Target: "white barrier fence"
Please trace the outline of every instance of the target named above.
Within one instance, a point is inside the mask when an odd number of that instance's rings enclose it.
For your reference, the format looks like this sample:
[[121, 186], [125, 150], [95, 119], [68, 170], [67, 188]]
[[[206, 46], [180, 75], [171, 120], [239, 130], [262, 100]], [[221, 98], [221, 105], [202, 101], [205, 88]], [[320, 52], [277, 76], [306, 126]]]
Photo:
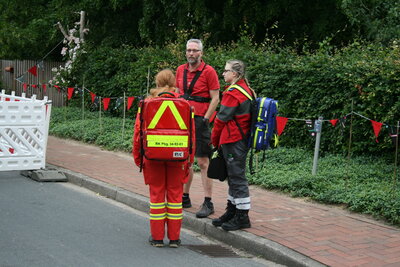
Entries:
[[43, 100], [37, 100], [35, 94], [30, 98], [26, 98], [24, 93], [21, 97], [15, 96], [14, 92], [10, 95], [6, 95], [4, 89], [0, 94], [0, 171], [23, 170], [36, 170], [45, 168], [46, 158], [46, 152], [51, 109], [51, 102], [45, 96]]

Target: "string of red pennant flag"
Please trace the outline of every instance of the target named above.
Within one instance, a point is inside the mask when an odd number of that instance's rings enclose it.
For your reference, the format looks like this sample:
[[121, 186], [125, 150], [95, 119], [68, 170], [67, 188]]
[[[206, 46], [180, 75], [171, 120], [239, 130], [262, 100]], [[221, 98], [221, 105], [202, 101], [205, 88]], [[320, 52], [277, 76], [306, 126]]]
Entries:
[[[356, 115], [370, 121], [373, 129], [373, 132], [376, 138], [376, 142], [378, 142], [378, 137], [380, 133], [383, 126], [392, 127], [392, 126], [368, 118], [356, 112], [353, 112], [346, 115], [339, 119], [323, 120], [329, 122], [334, 127], [336, 127], [338, 122], [344, 119], [345, 120], [347, 116], [352, 115]], [[283, 133], [286, 126], [289, 120], [297, 120], [304, 121], [312, 127], [312, 120], [308, 119], [286, 118], [288, 117], [276, 116], [276, 127], [277, 135], [279, 136]], [[123, 97], [98, 97], [94, 92], [93, 92], [85, 88], [85, 90], [90, 93], [92, 105], [100, 98], [102, 103], [103, 110], [107, 111], [109, 107], [110, 103], [112, 99], [116, 99], [117, 101]], [[65, 91], [63, 88], [57, 85], [41, 84], [31, 84], [23, 83], [23, 88], [26, 93], [27, 87], [38, 89], [41, 87], [45, 93], [48, 86], [52, 86], [58, 90], [58, 92]], [[82, 89], [72, 87], [68, 87], [66, 91], [67, 99], [69, 100], [75, 95], [73, 94], [78, 90], [80, 93]], [[138, 97], [132, 96], [126, 97], [127, 103], [126, 109], [130, 110], [134, 102]], [[28, 72], [36, 76], [37, 74], [37, 67], [35, 66], [29, 69]], [[391, 133], [389, 134], [392, 136], [394, 135]]]
[[[92, 105], [93, 104], [96, 102], [96, 99], [100, 98], [102, 102], [103, 108], [105, 111], [108, 110], [110, 102], [112, 99], [116, 99], [118, 104], [119, 99], [120, 101], [122, 97], [98, 97], [95, 93], [91, 91], [86, 88], [83, 89], [90, 93]], [[73, 87], [68, 87], [67, 90], [67, 99], [70, 100], [73, 96], [76, 90], [78, 90], [80, 93], [82, 89], [81, 89]], [[127, 110], [130, 110], [134, 102], [134, 100], [138, 97], [134, 96], [128, 96], [127, 99]]]
[[[53, 85], [45, 83], [41, 84], [29, 84], [25, 83], [25, 74], [29, 73], [36, 77], [37, 77], [38, 73], [38, 69], [43, 69], [43, 62], [44, 58], [48, 56], [58, 45], [62, 43], [62, 41], [50, 51], [43, 59], [33, 66], [28, 69], [25, 73], [21, 75], [16, 78], [17, 81], [23, 84], [23, 89], [25, 93], [29, 87], [36, 89], [42, 88], [45, 94], [46, 93], [47, 87], [51, 86], [57, 89], [59, 93], [62, 91], [67, 94], [67, 99], [70, 100], [74, 95], [77, 89], [81, 94], [83, 91], [82, 89], [73, 87], [69, 87], [65, 90], [61, 87], [57, 85]], [[338, 119], [322, 120], [325, 121], [329, 121], [333, 127], [336, 127], [337, 123], [340, 122], [344, 125], [344, 121], [346, 117], [352, 115], [356, 115], [370, 121], [372, 126], [375, 137], [376, 142], [378, 142], [378, 137], [383, 125], [390, 129], [390, 133], [389, 133], [391, 137], [396, 136], [393, 131], [394, 127], [390, 125], [370, 119], [356, 112], [352, 111], [352, 112]], [[127, 99], [127, 110], [130, 110], [134, 102], [137, 97], [133, 96], [126, 97], [99, 97], [93, 92], [85, 88], [83, 89], [90, 93], [92, 105], [101, 98], [102, 105], [104, 110], [108, 110], [110, 103], [112, 99], [116, 99], [118, 105], [122, 98], [124, 103]], [[279, 136], [283, 133], [286, 126], [289, 120], [296, 120], [305, 121], [308, 126], [312, 128], [312, 120], [308, 119], [286, 118], [288, 117], [276, 116], [276, 127], [277, 135]]]
[[[322, 120], [325, 121], [329, 121], [333, 127], [336, 127], [337, 123], [342, 120], [344, 120], [350, 115], [356, 115], [370, 121], [372, 126], [375, 137], [376, 142], [378, 143], [378, 137], [380, 132], [382, 128], [382, 126], [386, 126], [387, 128], [391, 128], [396, 127], [381, 122], [375, 121], [362, 115], [354, 111], [338, 119]], [[305, 121], [307, 124], [312, 125], [312, 120], [307, 119], [289, 118], [280, 116], [276, 116], [276, 127], [277, 135], [280, 136], [283, 132], [289, 120], [296, 120]], [[391, 132], [389, 133], [391, 137], [397, 137]]]

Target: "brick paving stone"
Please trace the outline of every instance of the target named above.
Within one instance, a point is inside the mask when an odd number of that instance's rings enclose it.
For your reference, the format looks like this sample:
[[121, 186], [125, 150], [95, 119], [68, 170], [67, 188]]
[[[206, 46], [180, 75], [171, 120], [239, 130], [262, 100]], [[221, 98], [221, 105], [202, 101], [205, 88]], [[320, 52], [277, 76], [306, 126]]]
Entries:
[[[253, 185], [250, 188], [252, 208], [249, 214], [252, 222], [252, 228], [244, 230], [260, 237], [272, 240], [329, 266], [370, 266], [379, 267], [400, 266], [400, 228], [391, 226], [366, 216], [356, 214], [345, 210], [340, 207], [317, 204], [303, 199], [292, 198], [284, 194], [266, 190]], [[134, 164], [132, 156], [128, 153], [112, 152], [103, 150], [98, 147], [72, 141], [49, 136], [47, 151], [47, 162], [88, 176], [144, 196], [148, 198], [148, 188], [144, 184], [142, 174]], [[227, 192], [228, 187], [226, 182], [213, 181], [213, 200], [216, 212], [210, 218], [216, 218], [225, 212]], [[203, 192], [200, 175], [195, 174], [190, 194], [192, 201], [193, 207], [185, 210], [194, 214], [204, 200]]]

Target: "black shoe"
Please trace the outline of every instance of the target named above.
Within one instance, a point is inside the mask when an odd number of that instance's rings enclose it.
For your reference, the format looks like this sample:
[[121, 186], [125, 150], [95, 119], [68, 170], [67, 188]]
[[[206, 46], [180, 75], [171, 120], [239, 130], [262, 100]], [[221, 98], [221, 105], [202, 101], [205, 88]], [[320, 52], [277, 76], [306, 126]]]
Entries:
[[191, 208], [192, 206], [191, 201], [189, 197], [183, 197], [182, 200], [182, 208]]
[[203, 202], [203, 203], [200, 209], [196, 214], [196, 217], [199, 218], [203, 218], [207, 217], [212, 214], [214, 213], [214, 209], [213, 204], [212, 202]]
[[216, 227], [218, 227], [222, 225], [223, 223], [227, 222], [232, 219], [235, 215], [236, 211], [236, 207], [228, 200], [226, 211], [223, 215], [218, 218], [212, 220], [212, 224]]
[[170, 240], [169, 245], [169, 247], [174, 248], [178, 248], [181, 244], [181, 240], [179, 239], [177, 240]]
[[222, 224], [221, 227], [226, 231], [232, 231], [246, 228], [250, 228], [251, 226], [250, 220], [248, 214], [248, 210], [238, 210], [237, 208], [235, 216], [230, 220], [229, 221]]
[[151, 246], [156, 247], [163, 247], [164, 245], [163, 240], [154, 240], [150, 235], [149, 240], [149, 242]]

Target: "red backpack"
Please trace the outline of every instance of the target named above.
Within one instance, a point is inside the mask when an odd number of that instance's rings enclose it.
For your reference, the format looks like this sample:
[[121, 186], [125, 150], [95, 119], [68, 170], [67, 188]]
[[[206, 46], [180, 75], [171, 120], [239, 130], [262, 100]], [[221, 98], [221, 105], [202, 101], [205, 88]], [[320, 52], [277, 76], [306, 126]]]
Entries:
[[190, 159], [194, 152], [193, 137], [192, 135], [194, 127], [193, 120], [194, 115], [193, 110], [188, 101], [182, 98], [174, 98], [161, 96], [140, 102], [140, 131], [141, 149], [142, 163], [144, 157], [149, 160], [166, 161], [185, 161]]

